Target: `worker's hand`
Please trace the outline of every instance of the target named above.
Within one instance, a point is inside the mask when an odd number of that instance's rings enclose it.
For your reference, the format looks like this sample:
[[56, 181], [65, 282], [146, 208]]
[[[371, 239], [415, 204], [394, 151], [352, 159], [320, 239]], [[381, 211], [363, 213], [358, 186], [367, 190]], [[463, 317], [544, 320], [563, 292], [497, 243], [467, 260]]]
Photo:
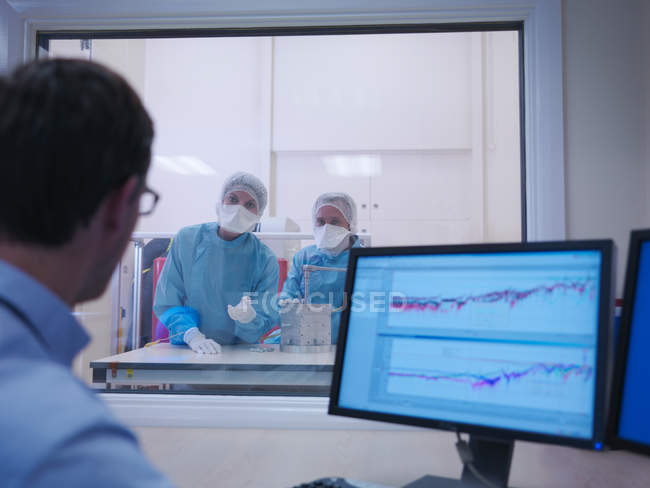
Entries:
[[218, 343], [211, 339], [206, 338], [204, 334], [200, 332], [197, 327], [193, 327], [184, 332], [183, 339], [194, 352], [200, 354], [217, 354], [221, 352], [221, 347]]
[[286, 298], [278, 300], [278, 304], [281, 310], [281, 313], [287, 312], [291, 310], [300, 303], [300, 299], [296, 298]]
[[252, 305], [251, 300], [249, 296], [243, 296], [241, 300], [237, 306], [228, 305], [227, 310], [229, 316], [234, 320], [244, 324], [248, 323], [255, 319], [256, 315], [257, 315], [255, 310]]

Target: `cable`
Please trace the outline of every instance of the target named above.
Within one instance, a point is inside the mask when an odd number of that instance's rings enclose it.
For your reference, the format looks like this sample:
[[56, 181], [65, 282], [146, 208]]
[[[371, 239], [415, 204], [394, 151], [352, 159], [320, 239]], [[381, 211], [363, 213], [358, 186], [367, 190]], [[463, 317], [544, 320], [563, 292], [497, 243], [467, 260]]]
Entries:
[[186, 332], [184, 331], [182, 332], [180, 332], [171, 336], [166, 337], [159, 339], [155, 341], [149, 342], [144, 345], [144, 347], [147, 347], [152, 346], [159, 343], [184, 334]]
[[467, 442], [461, 438], [460, 433], [456, 431], [457, 440], [456, 445], [457, 451], [464, 467], [466, 467], [476, 478], [479, 482], [490, 488], [502, 488], [501, 486], [496, 484], [489, 480], [478, 471], [474, 464], [474, 457], [471, 448]]

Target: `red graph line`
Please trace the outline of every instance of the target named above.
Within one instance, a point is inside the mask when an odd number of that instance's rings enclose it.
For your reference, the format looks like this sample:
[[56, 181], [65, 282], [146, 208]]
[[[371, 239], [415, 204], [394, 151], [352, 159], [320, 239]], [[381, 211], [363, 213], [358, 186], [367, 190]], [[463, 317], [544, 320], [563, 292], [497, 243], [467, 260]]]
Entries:
[[389, 307], [394, 310], [403, 310], [436, 311], [444, 309], [460, 310], [467, 305], [473, 303], [507, 303], [511, 308], [532, 296], [543, 294], [548, 295], [558, 291], [575, 291], [582, 296], [589, 287], [591, 280], [581, 282], [572, 282], [538, 286], [527, 290], [520, 290], [508, 289], [481, 294], [446, 298], [442, 297], [404, 297], [394, 296]]

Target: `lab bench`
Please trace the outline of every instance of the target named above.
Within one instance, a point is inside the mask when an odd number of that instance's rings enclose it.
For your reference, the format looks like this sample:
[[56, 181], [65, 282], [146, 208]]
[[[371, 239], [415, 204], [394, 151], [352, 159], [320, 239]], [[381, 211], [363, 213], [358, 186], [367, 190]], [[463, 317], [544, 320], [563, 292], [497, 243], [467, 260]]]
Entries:
[[93, 373], [93, 386], [98, 389], [114, 390], [122, 388], [133, 389], [154, 388], [180, 391], [188, 389], [195, 393], [202, 391], [209, 393], [329, 395], [335, 351], [323, 352], [297, 353], [280, 351], [279, 345], [257, 345], [253, 344], [223, 345], [220, 354], [198, 355], [185, 345], [158, 344], [89, 362]]

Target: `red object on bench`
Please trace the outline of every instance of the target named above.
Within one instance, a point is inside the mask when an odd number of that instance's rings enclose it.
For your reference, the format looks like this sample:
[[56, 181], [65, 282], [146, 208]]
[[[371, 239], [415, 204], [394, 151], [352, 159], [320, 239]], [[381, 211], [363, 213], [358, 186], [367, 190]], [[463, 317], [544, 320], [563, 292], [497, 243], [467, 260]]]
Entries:
[[[168, 337], [169, 334], [167, 329], [160, 321], [152, 310], [152, 341], [163, 339]], [[155, 293], [158, 280], [164, 266], [166, 258], [164, 257], [154, 258], [153, 265], [153, 290], [152, 295], [153, 299], [153, 303], [155, 303]], [[283, 258], [278, 258], [279, 274], [278, 293], [280, 293], [288, 274], [288, 261]]]
[[278, 292], [279, 294], [282, 290], [283, 286], [288, 274], [288, 262], [285, 258], [280, 258], [276, 261], [278, 261], [279, 269], [279, 280]]
[[[169, 333], [167, 329], [157, 317], [152, 308], [152, 341], [163, 339], [168, 337]], [[155, 303], [155, 293], [158, 280], [163, 268], [166, 258], [164, 257], [159, 257], [154, 259], [153, 264], [153, 282], [152, 303]]]

